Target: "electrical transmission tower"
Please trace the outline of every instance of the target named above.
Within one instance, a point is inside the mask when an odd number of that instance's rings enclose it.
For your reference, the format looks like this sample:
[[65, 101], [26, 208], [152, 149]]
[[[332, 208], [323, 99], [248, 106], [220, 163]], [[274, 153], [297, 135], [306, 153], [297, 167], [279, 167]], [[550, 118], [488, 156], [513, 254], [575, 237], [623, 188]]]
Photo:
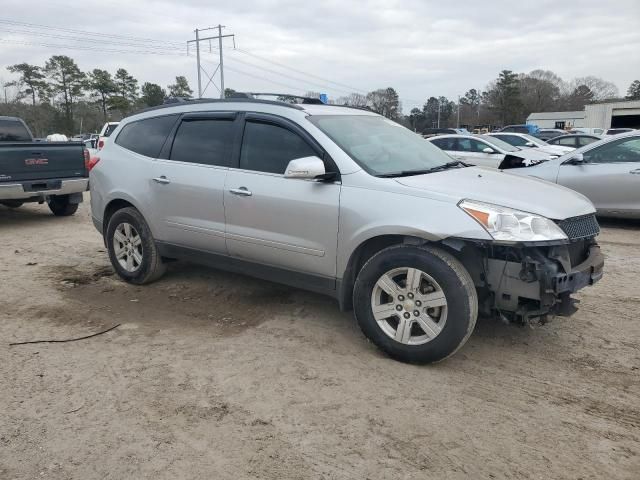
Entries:
[[[222, 35], [222, 29], [226, 27], [222, 25], [217, 25], [219, 26], [202, 29], [195, 29], [195, 39], [187, 42], [187, 46], [194, 42], [196, 47], [197, 67], [198, 98], [203, 98], [201, 97], [211, 83], [220, 91], [220, 98], [224, 98], [224, 93], [225, 89], [224, 84], [223, 44], [221, 39], [228, 37], [232, 37], [234, 42], [234, 49], [235, 47], [235, 38], [234, 34]], [[218, 39], [219, 59], [219, 63], [215, 71], [211, 75], [201, 66], [200, 47], [200, 42], [205, 41], [209, 41], [209, 48], [211, 52], [211, 40], [215, 40]], [[214, 29], [218, 29], [218, 35], [216, 36], [201, 38], [200, 35], [201, 32]], [[213, 79], [218, 71], [220, 72], [220, 87], [218, 88]], [[202, 81], [201, 74], [204, 73], [208, 79], [208, 81], [204, 88], [202, 88]]]

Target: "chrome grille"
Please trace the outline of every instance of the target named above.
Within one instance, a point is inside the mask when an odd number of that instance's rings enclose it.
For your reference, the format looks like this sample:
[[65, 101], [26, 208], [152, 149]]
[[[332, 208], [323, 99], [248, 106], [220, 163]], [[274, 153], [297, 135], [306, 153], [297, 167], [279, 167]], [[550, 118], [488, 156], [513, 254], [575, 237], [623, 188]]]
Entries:
[[573, 217], [563, 220], [557, 222], [558, 226], [564, 231], [570, 240], [573, 240], [592, 237], [598, 234], [600, 230], [595, 214], [590, 214], [586, 215]]

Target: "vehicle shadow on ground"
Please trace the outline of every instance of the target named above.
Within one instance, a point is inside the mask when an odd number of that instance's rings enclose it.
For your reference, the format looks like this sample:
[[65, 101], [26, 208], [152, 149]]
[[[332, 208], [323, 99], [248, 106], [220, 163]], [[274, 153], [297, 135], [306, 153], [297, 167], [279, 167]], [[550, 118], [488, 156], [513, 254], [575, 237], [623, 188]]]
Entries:
[[[93, 267], [93, 271], [82, 271], [68, 267], [56, 267], [54, 277], [64, 294], [75, 301], [89, 305], [82, 312], [92, 309], [98, 315], [105, 311], [110, 322], [133, 323], [150, 334], [159, 330], [178, 328], [182, 330], [197, 331], [205, 337], [216, 336], [238, 335], [274, 319], [278, 323], [298, 323], [301, 331], [329, 328], [358, 353], [371, 354], [372, 348], [360, 331], [351, 311], [341, 312], [336, 300], [330, 297], [246, 276], [183, 262], [170, 263], [167, 274], [157, 282], [143, 286], [131, 285], [118, 278], [110, 267]], [[507, 324], [496, 318], [479, 318], [469, 344], [476, 348], [521, 349], [541, 329], [554, 329], [553, 324], [534, 328], [513, 324]], [[83, 324], [86, 314], [70, 317], [68, 307], [57, 313], [49, 309], [42, 313], [60, 323]], [[381, 356], [386, 355], [373, 349]]]
[[0, 205], [0, 228], [5, 227], [16, 227], [38, 222], [43, 223], [47, 223], [55, 221], [60, 221], [60, 218], [53, 215], [49, 210], [37, 209], [33, 209], [21, 207], [13, 209]]
[[616, 228], [634, 230], [640, 230], [640, 219], [627, 219], [608, 217], [598, 217], [598, 221], [601, 227], [610, 228]]

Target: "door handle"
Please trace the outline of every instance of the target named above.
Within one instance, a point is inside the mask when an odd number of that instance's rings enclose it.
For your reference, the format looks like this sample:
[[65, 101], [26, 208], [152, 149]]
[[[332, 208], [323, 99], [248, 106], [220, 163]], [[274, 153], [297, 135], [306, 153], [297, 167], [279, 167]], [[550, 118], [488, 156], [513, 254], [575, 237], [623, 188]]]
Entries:
[[631, 174], [640, 175], [640, 169], [636, 169], [629, 172]]
[[166, 178], [167, 177], [163, 175], [163, 176], [153, 178], [153, 181], [160, 184], [169, 184], [170, 182], [170, 180]]
[[252, 196], [252, 192], [250, 191], [245, 187], [240, 187], [236, 189], [230, 189], [229, 192], [235, 195], [246, 196]]

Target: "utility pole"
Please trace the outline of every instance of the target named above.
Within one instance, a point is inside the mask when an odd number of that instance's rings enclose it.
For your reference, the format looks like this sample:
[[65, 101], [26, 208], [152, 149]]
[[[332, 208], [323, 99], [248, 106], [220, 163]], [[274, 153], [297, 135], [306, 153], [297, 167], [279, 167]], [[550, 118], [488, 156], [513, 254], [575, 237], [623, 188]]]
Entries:
[[460, 128], [460, 95], [458, 95], [457, 113], [457, 128]]
[[220, 99], [224, 99], [225, 95], [224, 94], [225, 87], [224, 86], [224, 77], [223, 60], [222, 27], [219, 23], [218, 28], [219, 52], [219, 56], [220, 78], [220, 95], [221, 93]]
[[438, 99], [438, 109], [437, 124], [437, 128], [440, 128], [440, 121], [441, 105], [441, 101], [442, 100]]
[[200, 46], [199, 33], [199, 29], [195, 28], [196, 45], [197, 67], [197, 72], [198, 94], [198, 98], [202, 97], [201, 71], [200, 54]]
[[[218, 26], [201, 29], [195, 29], [195, 40], [191, 40], [187, 42], [187, 45], [194, 43], [196, 44], [196, 50], [198, 78], [198, 98], [202, 98], [204, 93], [210, 84], [213, 84], [220, 92], [220, 98], [224, 98], [224, 81], [223, 46], [222, 39], [228, 37], [233, 37], [235, 47], [235, 38], [234, 34], [222, 35], [222, 30], [224, 26], [219, 24]], [[201, 65], [200, 50], [200, 41], [209, 41], [218, 39], [219, 51], [219, 65], [211, 76], [204, 69]], [[200, 36], [200, 32], [214, 29], [218, 29], [218, 35], [216, 36], [201, 38]], [[220, 87], [219, 89], [213, 80], [213, 78], [219, 69], [220, 71]], [[205, 73], [209, 80], [203, 90], [202, 86], [201, 73]]]

